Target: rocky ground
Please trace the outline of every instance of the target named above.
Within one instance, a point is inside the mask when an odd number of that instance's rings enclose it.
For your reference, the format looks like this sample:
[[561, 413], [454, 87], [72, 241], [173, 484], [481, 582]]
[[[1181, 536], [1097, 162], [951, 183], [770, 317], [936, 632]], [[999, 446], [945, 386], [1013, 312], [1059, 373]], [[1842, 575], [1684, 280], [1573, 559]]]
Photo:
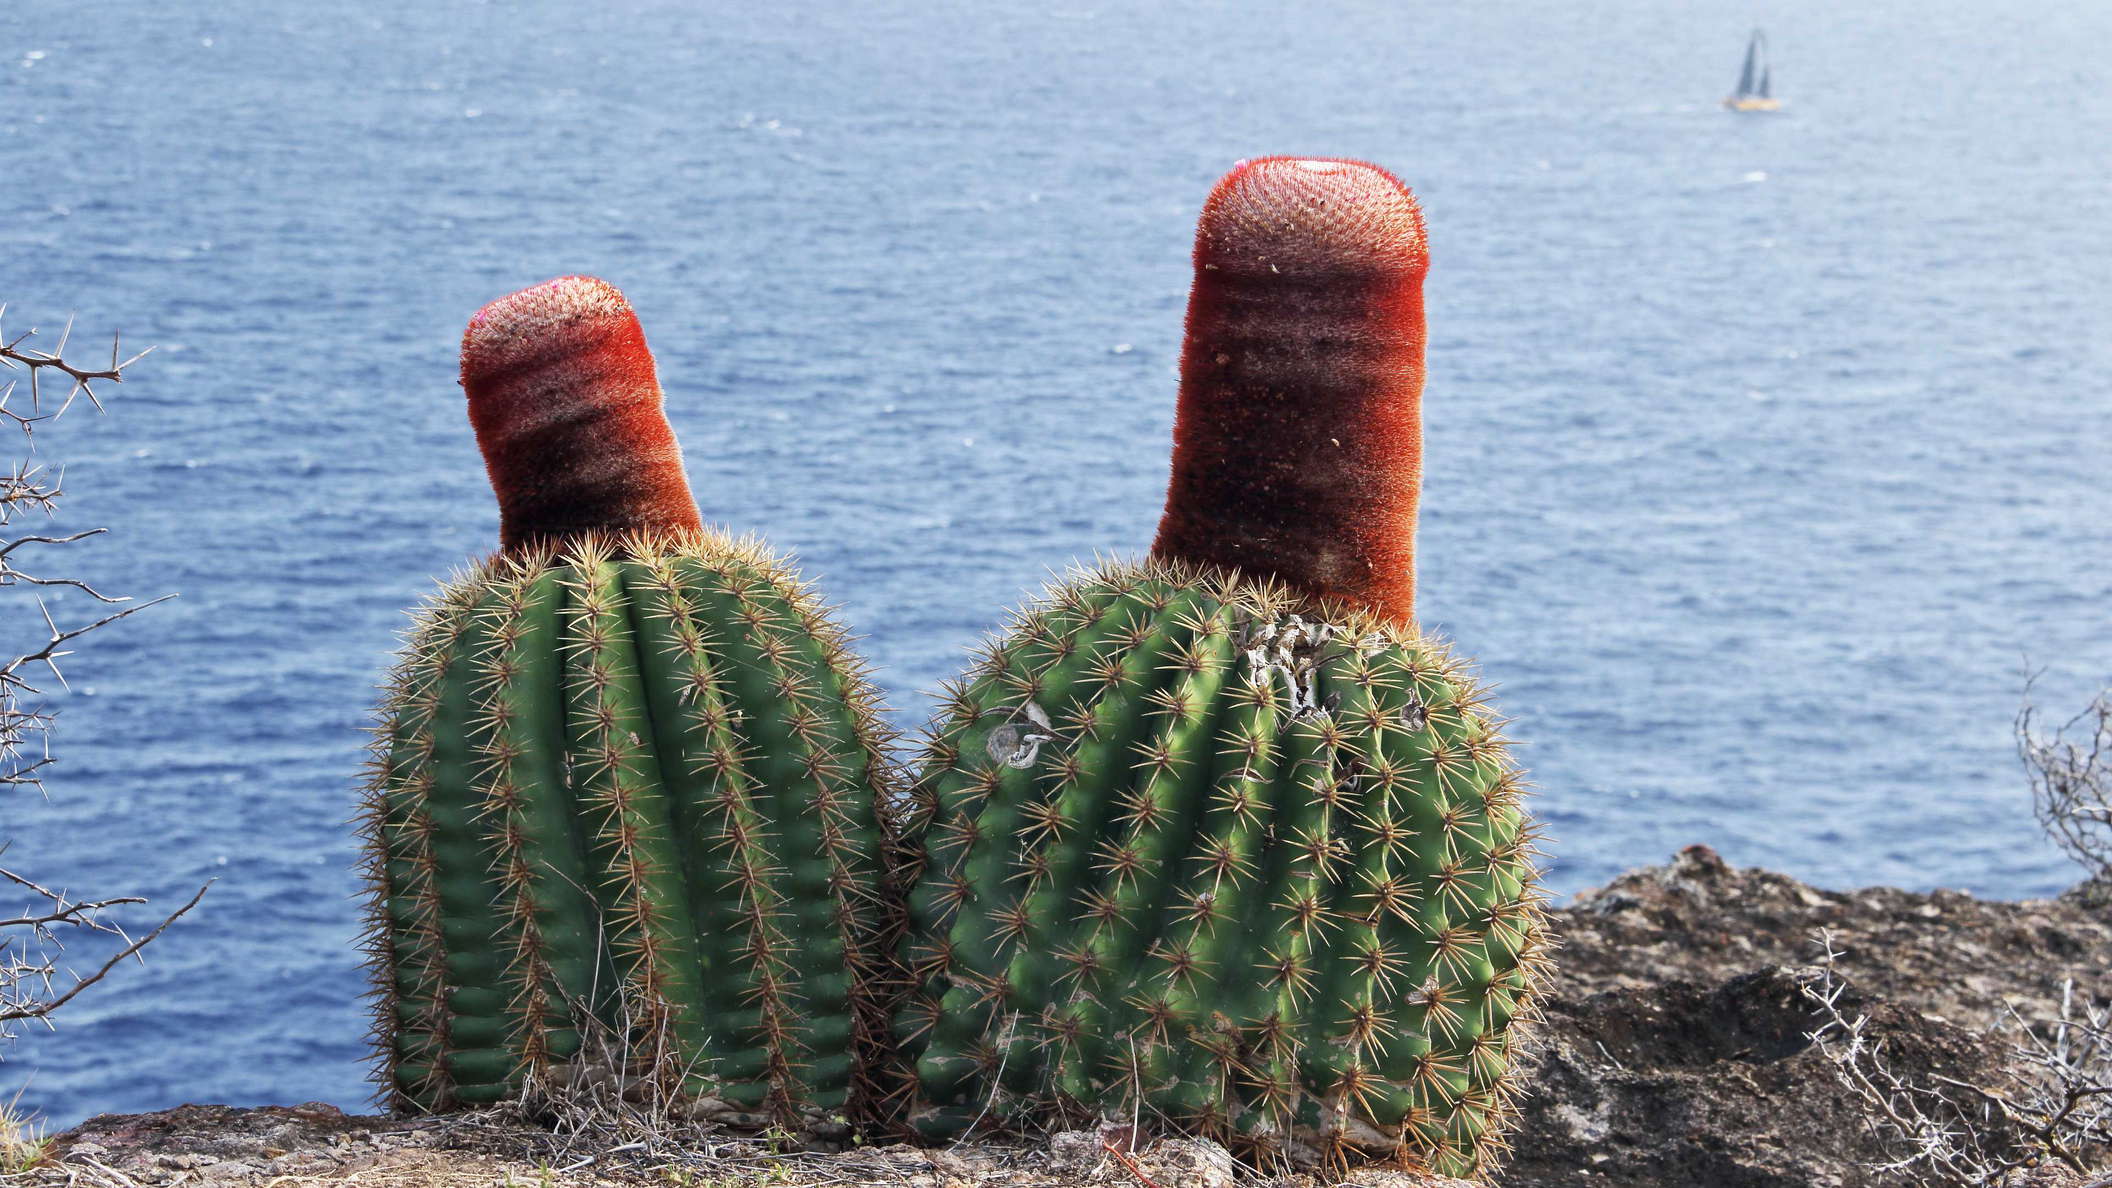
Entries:
[[[1821, 891], [1768, 871], [1731, 869], [1705, 847], [1689, 847], [1667, 865], [1629, 873], [1556, 912], [1562, 971], [1535, 1043], [1533, 1090], [1498, 1188], [1825, 1188], [1946, 1182], [1927, 1168], [1886, 1174], [1871, 1169], [1901, 1153], [1868, 1123], [1868, 1110], [1809, 1036], [1821, 1020], [1807, 990], [1826, 986], [1817, 935], [1830, 933], [1842, 1015], [1867, 1017], [1866, 1034], [1901, 1078], [1976, 1103], [1983, 1114], [2029, 1095], [2032, 1074], [2012, 1051], [2021, 1031], [1992, 1029], [2010, 1015], [2040, 1024], [2069, 1009], [2112, 1001], [2112, 914], [2099, 895], [2073, 893], [2058, 900], [1997, 904], [1953, 892]], [[1220, 1188], [1256, 1180], [1212, 1144], [1083, 1131], [1021, 1146], [963, 1145], [941, 1151], [895, 1146], [826, 1154], [776, 1152], [756, 1139], [697, 1137], [678, 1145], [563, 1136], [485, 1121], [364, 1118], [316, 1105], [246, 1110], [197, 1105], [150, 1115], [100, 1117], [58, 1137], [41, 1166], [0, 1179], [10, 1186], [177, 1184], [288, 1188], [300, 1185], [515, 1185], [556, 1188], [654, 1184], [675, 1188], [743, 1188], [751, 1184], [928, 1188], [1057, 1188], [1061, 1185]], [[2051, 1165], [2017, 1176], [2037, 1188], [2080, 1188], [2097, 1180]], [[1371, 1169], [1352, 1178], [1373, 1188], [1422, 1188], [1447, 1182]], [[1993, 1121], [1983, 1128], [1996, 1158], [2020, 1132]], [[1307, 1177], [1291, 1177], [1280, 1188], [1315, 1188]], [[2094, 1167], [2112, 1166], [2099, 1150], [2083, 1154]], [[1964, 1084], [2005, 1096], [1976, 1097]]]

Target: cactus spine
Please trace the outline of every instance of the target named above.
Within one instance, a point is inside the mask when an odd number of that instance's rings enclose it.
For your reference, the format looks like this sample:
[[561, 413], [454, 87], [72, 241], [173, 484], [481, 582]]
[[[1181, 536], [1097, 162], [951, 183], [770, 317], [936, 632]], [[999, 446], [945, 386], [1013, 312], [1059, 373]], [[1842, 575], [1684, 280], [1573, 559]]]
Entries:
[[755, 543], [700, 529], [637, 320], [613, 288], [569, 277], [498, 301], [472, 322], [464, 347], [464, 385], [503, 515], [504, 551], [446, 586], [421, 614], [388, 689], [368, 807], [380, 1071], [397, 1108], [432, 1111], [553, 1094], [587, 1076], [729, 1119], [797, 1125], [823, 1112], [861, 1118], [874, 1105], [888, 1009], [880, 996], [895, 931], [884, 858], [892, 835], [876, 792], [886, 780], [876, 699], [841, 630], [786, 566]]
[[1413, 627], [1412, 541], [1419, 485], [1423, 227], [1411, 196], [1387, 173], [1358, 163], [1272, 159], [1242, 165], [1219, 184], [1201, 219], [1169, 503], [1152, 559], [1077, 576], [1021, 616], [951, 697], [927, 749], [917, 788], [926, 863], [913, 891], [908, 956], [921, 987], [898, 1024], [923, 1092], [914, 1121], [930, 1135], [955, 1134], [976, 1120], [1148, 1112], [1262, 1149], [1341, 1161], [1356, 1153], [1392, 1156], [1456, 1175], [1495, 1164], [1515, 1087], [1509, 1061], [1517, 1022], [1530, 1016], [1546, 945], [1518, 773], [1470, 675]]

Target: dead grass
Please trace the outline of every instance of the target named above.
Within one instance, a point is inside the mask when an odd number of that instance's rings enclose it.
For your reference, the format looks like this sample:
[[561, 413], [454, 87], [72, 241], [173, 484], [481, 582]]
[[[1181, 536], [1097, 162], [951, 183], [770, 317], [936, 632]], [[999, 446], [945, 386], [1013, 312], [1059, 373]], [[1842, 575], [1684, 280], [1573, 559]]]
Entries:
[[43, 1134], [41, 1123], [32, 1115], [19, 1109], [19, 1090], [14, 1098], [0, 1104], [0, 1177], [31, 1170], [46, 1162], [53, 1142]]
[[[189, 1106], [153, 1115], [99, 1118], [59, 1137], [35, 1167], [0, 1173], [3, 1188], [467, 1188], [1255, 1188], [1317, 1188], [1310, 1177], [1261, 1177], [1212, 1143], [1182, 1139], [1142, 1143], [1129, 1127], [1067, 1133], [1036, 1141], [955, 1144], [941, 1149], [850, 1144], [834, 1150], [809, 1150], [783, 1136], [739, 1134], [708, 1123], [625, 1132], [622, 1119], [561, 1133], [502, 1112], [415, 1119], [346, 1116], [330, 1106], [245, 1108]], [[1426, 1181], [1374, 1169], [1356, 1182], [1406, 1188]]]

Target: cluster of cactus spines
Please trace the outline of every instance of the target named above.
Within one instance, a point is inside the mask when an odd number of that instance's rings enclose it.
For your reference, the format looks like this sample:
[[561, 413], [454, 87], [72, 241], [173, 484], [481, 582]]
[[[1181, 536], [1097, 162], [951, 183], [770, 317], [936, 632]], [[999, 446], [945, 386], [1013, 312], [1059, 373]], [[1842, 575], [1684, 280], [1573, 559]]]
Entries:
[[926, 859], [912, 896], [907, 958], [920, 987], [897, 1023], [923, 1094], [913, 1121], [929, 1135], [956, 1134], [983, 1118], [1002, 1122], [1150, 1112], [1255, 1149], [1344, 1161], [1353, 1153], [1388, 1155], [1454, 1174], [1493, 1166], [1516, 1089], [1509, 1058], [1517, 1024], [1531, 1015], [1546, 945], [1519, 775], [1470, 675], [1413, 627], [1412, 551], [1420, 446], [1422, 224], [1412, 198], [1385, 172], [1353, 162], [1272, 159], [1243, 164], [1217, 186], [1201, 222], [1169, 503], [1152, 559], [1078, 575], [1021, 616], [949, 698], [915, 787]]
[[782, 561], [757, 545], [699, 529], [644, 344], [628, 305], [601, 282], [569, 277], [495, 303], [473, 321], [464, 348], [464, 384], [505, 518], [506, 550], [445, 587], [420, 618], [389, 689], [368, 812], [375, 900], [373, 929], [382, 1074], [397, 1107], [427, 1111], [546, 1096], [590, 1075], [724, 1118], [796, 1125], [830, 1114], [862, 1121], [882, 1103], [893, 951], [900, 930], [878, 701], [842, 631]]

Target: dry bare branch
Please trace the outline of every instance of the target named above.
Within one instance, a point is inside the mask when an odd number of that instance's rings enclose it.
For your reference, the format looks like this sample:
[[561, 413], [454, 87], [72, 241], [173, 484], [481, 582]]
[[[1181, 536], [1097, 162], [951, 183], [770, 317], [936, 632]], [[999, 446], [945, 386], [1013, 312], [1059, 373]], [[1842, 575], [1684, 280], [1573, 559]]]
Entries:
[[2032, 786], [2035, 812], [2044, 830], [2097, 881], [2112, 880], [2112, 690], [2100, 692], [2084, 710], [2047, 735], [2038, 731], [2035, 707], [2027, 699], [2015, 722], [2018, 748]]
[[1803, 972], [1799, 986], [1820, 1020], [1810, 1037], [1840, 1083], [1862, 1104], [1862, 1122], [1890, 1157], [1870, 1170], [1913, 1186], [1940, 1183], [1976, 1188], [2009, 1188], [2025, 1170], [2053, 1162], [2087, 1177], [2112, 1171], [2112, 1006], [2079, 1001], [2072, 978], [2065, 985], [2057, 1017], [2029, 1021], [2012, 1007], [1990, 1023], [1989, 1032], [2008, 1046], [2012, 1061], [1999, 1083], [1982, 1084], [1934, 1073], [1918, 1078], [1897, 1071], [1882, 1039], [1872, 1035], [1870, 1016], [1843, 1006], [1849, 986], [1836, 967], [1840, 954], [1829, 931], [1816, 936], [1819, 963]]
[[[83, 394], [100, 410], [102, 406], [92, 387], [95, 382], [122, 383], [123, 371], [152, 351], [151, 347], [120, 361], [121, 349], [118, 335], [112, 335], [110, 364], [99, 369], [77, 366], [62, 357], [74, 323], [70, 317], [55, 346], [48, 352], [23, 345], [38, 332], [34, 327], [10, 339], [4, 328], [5, 304], [0, 302], [0, 365], [11, 369], [28, 368], [30, 383], [30, 411], [26, 415], [8, 407], [16, 387], [11, 380], [0, 392], [0, 414], [16, 422], [27, 435], [36, 423], [62, 415]], [[43, 410], [41, 379], [48, 372], [63, 375], [71, 384], [61, 406], [47, 415]]]
[[[0, 1035], [10, 1023], [25, 1020], [45, 1020], [82, 991], [99, 982], [126, 959], [133, 957], [200, 902], [211, 883], [201, 887], [186, 903], [160, 921], [150, 932], [134, 940], [100, 914], [111, 906], [147, 902], [136, 896], [81, 903], [71, 902], [1, 867], [0, 878], [31, 888], [52, 900], [53, 908], [39, 917], [0, 922], [0, 929], [13, 925], [29, 927], [44, 945], [37, 958], [14, 954], [5, 939], [0, 939]], [[56, 984], [56, 964], [47, 958], [50, 950], [58, 947], [58, 939], [52, 930], [59, 925], [115, 934], [128, 943], [90, 972], [74, 976], [62, 991]]]
[[[81, 594], [104, 606], [130, 603], [130, 599], [108, 595], [77, 578], [24, 570], [17, 562], [32, 552], [52, 562], [56, 551], [102, 534], [101, 527], [67, 533], [16, 532], [19, 518], [36, 513], [53, 516], [64, 493], [63, 477], [30, 457], [0, 475], [0, 587], [33, 591], [42, 635], [16, 650], [0, 644], [0, 795], [43, 791], [53, 717], [33, 676], [40, 668], [65, 687], [59, 663], [77, 639], [163, 600], [128, 605], [61, 628], [42, 592]], [[199, 902], [205, 887], [137, 940], [127, 933], [111, 912], [146, 901], [135, 896], [75, 897], [0, 867], [0, 888], [23, 894], [23, 907], [0, 901], [0, 1043], [14, 1036], [14, 1025], [31, 1020], [49, 1025], [50, 1016], [140, 951]], [[37, 428], [61, 417], [80, 396], [102, 409], [95, 385], [122, 383], [125, 370], [148, 352], [125, 358], [114, 335], [107, 366], [82, 366], [64, 357], [72, 326], [71, 320], [50, 351], [29, 345], [34, 329], [12, 336], [0, 328], [0, 368], [28, 371], [27, 408], [21, 406], [17, 380], [0, 385], [0, 422], [12, 423], [23, 433], [25, 452], [35, 452]], [[111, 936], [118, 948], [83, 974], [62, 969], [59, 961], [68, 937]], [[43, 385], [46, 376], [60, 377], [69, 387], [56, 407], [47, 407]], [[8, 847], [0, 837], [0, 856]]]

